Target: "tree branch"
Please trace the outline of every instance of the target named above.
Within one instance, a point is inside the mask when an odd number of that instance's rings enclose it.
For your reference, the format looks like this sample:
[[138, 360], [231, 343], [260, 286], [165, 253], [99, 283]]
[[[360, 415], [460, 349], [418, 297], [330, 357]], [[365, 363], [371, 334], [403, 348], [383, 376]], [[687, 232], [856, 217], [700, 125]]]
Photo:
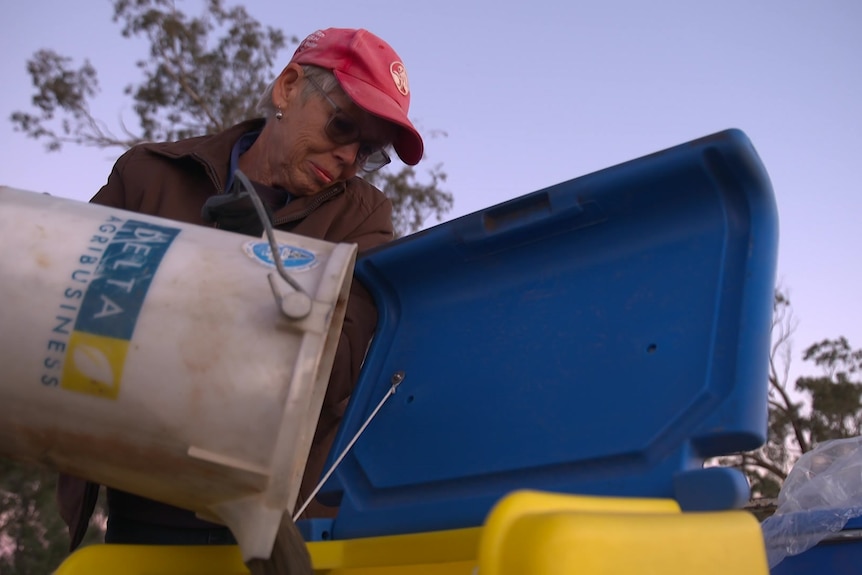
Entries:
[[[158, 43], [156, 39], [151, 37], [150, 40], [152, 44], [157, 50], [165, 65], [165, 70], [169, 77], [177, 82], [182, 89], [203, 112], [214, 127], [218, 130], [222, 129], [222, 125], [219, 119], [207, 103], [193, 88], [188, 81], [189, 76], [182, 63], [182, 55], [178, 53], [172, 43], [170, 47], [173, 57], [170, 57]], [[177, 65], [178, 72], [171, 69], [170, 64]], [[173, 15], [175, 18], [178, 12], [174, 8]]]

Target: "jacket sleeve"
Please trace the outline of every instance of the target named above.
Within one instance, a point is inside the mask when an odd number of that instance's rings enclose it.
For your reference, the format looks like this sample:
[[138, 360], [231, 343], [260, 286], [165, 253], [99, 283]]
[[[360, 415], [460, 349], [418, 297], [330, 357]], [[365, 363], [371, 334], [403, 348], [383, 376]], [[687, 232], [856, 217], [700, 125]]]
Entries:
[[69, 552], [73, 551], [82, 543], [98, 500], [100, 485], [70, 475], [60, 474], [58, 478], [56, 495], [59, 512], [67, 526], [70, 538]]
[[132, 148], [123, 154], [115, 163], [105, 185], [91, 198], [90, 202], [122, 209], [134, 209], [129, 204], [125, 181], [126, 175], [126, 171], [130, 158], [137, 152], [137, 148]]

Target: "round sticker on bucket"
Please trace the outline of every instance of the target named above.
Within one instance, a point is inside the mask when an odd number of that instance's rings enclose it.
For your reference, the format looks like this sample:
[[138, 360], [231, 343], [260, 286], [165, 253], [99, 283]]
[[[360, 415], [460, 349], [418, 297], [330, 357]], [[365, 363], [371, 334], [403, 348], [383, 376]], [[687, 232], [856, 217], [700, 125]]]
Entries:
[[[310, 269], [316, 266], [318, 262], [316, 255], [311, 251], [298, 247], [285, 244], [279, 244], [279, 254], [284, 267], [289, 271], [302, 271]], [[259, 241], [247, 242], [244, 247], [247, 254], [253, 259], [271, 268], [275, 268], [275, 263], [272, 256], [272, 250], [269, 242]]]

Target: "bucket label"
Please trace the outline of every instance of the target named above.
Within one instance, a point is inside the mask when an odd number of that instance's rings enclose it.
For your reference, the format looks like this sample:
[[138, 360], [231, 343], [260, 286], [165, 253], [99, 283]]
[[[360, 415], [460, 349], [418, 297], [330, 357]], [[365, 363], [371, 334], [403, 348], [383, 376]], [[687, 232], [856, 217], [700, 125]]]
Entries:
[[60, 374], [48, 373], [42, 376], [42, 384], [59, 385], [62, 389], [113, 399], [117, 398], [128, 348], [147, 292], [160, 263], [180, 229], [136, 220], [124, 220], [111, 215], [99, 228], [78, 260], [79, 266], [71, 273], [48, 345], [48, 350], [65, 351], [65, 358], [60, 362], [45, 360], [44, 366], [58, 368]]
[[[314, 267], [318, 264], [318, 258], [314, 253], [306, 249], [286, 244], [278, 244], [280, 258], [284, 267], [288, 271], [292, 271], [296, 272], [308, 270]], [[275, 268], [275, 263], [272, 254], [272, 250], [270, 244], [264, 241], [253, 241], [245, 243], [244, 247], [245, 253], [254, 260], [259, 262], [270, 268]]]

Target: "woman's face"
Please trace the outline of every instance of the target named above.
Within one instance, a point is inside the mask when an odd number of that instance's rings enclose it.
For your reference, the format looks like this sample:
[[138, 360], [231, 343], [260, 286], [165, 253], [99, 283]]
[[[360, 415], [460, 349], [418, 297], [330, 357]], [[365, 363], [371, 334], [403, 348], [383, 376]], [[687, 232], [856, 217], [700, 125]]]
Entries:
[[[242, 156], [240, 166], [249, 177], [266, 185], [285, 189], [297, 196], [315, 195], [337, 183], [345, 181], [356, 175], [358, 168], [356, 158], [361, 145], [382, 145], [390, 142], [395, 133], [393, 125], [360, 109], [338, 88], [327, 94], [331, 102], [317, 89], [303, 95], [303, 89], [309, 81], [300, 67], [292, 64], [283, 71], [273, 88], [273, 102], [282, 113], [282, 119], [270, 118], [252, 148]], [[337, 114], [336, 122], [353, 122], [358, 129], [359, 140], [341, 144], [332, 140], [327, 133], [327, 122]]]

